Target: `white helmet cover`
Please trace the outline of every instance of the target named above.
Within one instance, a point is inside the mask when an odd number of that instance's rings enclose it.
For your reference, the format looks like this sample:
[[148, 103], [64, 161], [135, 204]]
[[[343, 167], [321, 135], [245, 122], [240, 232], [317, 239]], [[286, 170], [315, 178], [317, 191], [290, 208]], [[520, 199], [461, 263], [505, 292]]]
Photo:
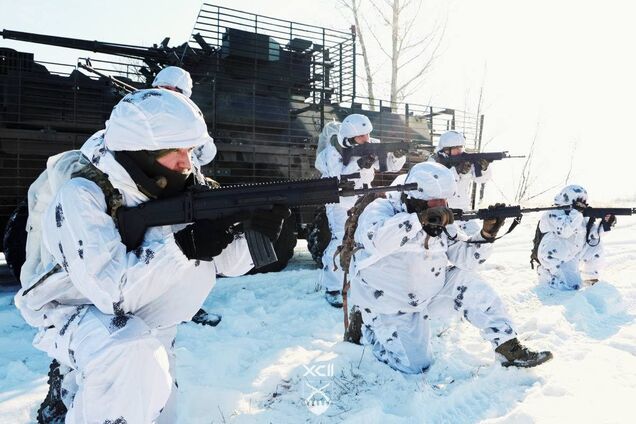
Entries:
[[201, 166], [209, 164], [213, 160], [217, 153], [217, 149], [213, 141], [211, 140], [195, 149], [194, 153], [198, 160]]
[[445, 148], [462, 146], [463, 148], [466, 144], [466, 141], [464, 135], [456, 131], [448, 131], [441, 135], [437, 146], [435, 150], [437, 153]]
[[406, 176], [405, 184], [416, 182], [418, 185], [418, 189], [407, 192], [408, 197], [424, 200], [439, 199], [449, 199], [455, 194], [457, 187], [454, 177], [451, 171], [443, 165], [433, 162], [422, 162], [412, 167]]
[[575, 185], [569, 185], [565, 187], [555, 196], [554, 200], [554, 204], [558, 206], [563, 206], [572, 205], [575, 200], [581, 200], [587, 203], [588, 196], [587, 191], [581, 186], [573, 184]]
[[157, 150], [173, 148], [190, 148], [213, 142], [207, 131], [207, 127], [202, 114], [198, 107], [186, 97], [173, 91], [157, 89], [148, 89], [134, 92], [127, 95], [115, 106], [106, 124], [105, 139], [105, 146], [112, 151], [124, 151]]
[[352, 147], [346, 140], [357, 136], [370, 134], [373, 129], [373, 127], [367, 116], [360, 114], [351, 114], [346, 117], [341, 124], [340, 127], [337, 138], [339, 144], [343, 147]]
[[192, 86], [193, 86], [191, 77], [189, 73], [183, 69], [175, 66], [170, 66], [161, 70], [156, 76], [152, 84], [152, 87], [163, 87], [161, 86], [175, 87], [181, 90], [184, 95], [190, 97], [192, 93]]

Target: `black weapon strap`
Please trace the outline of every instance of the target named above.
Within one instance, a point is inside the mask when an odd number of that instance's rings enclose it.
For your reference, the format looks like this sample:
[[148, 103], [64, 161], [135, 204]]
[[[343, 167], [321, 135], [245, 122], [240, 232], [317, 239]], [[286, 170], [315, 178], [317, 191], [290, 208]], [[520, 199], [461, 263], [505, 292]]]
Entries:
[[593, 226], [595, 222], [595, 218], [594, 217], [590, 217], [586, 225], [586, 236], [585, 236], [587, 244], [592, 247], [597, 247], [600, 242], [600, 233], [601, 225], [598, 226], [597, 234], [598, 238], [598, 241], [594, 244], [593, 245], [590, 241], [590, 236]]

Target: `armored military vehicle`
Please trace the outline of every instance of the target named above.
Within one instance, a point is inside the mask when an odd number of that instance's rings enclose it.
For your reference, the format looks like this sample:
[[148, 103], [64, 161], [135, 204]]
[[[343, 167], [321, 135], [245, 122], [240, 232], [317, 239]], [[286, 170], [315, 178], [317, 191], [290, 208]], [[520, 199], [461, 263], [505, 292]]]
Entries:
[[[354, 31], [340, 31], [204, 4], [200, 11], [189, 42], [170, 48], [168, 39], [149, 47], [102, 42], [22, 32], [4, 29], [0, 34], [4, 38], [100, 53], [101, 60], [80, 58], [82, 64], [89, 60], [94, 69], [139, 88], [148, 87], [159, 70], [170, 65], [180, 66], [191, 73], [194, 84], [191, 99], [201, 108], [218, 149], [217, 158], [203, 171], [222, 184], [256, 182], [318, 177], [313, 166], [318, 137], [324, 124], [334, 119], [340, 121], [350, 113], [365, 113], [374, 125], [374, 136], [384, 141], [408, 141], [413, 143], [408, 165], [423, 160], [431, 149], [435, 137], [447, 129], [457, 129], [465, 133], [469, 142], [479, 144], [483, 118], [452, 109], [410, 104], [394, 104], [377, 100], [371, 103], [356, 93], [356, 43]], [[30, 53], [2, 47], [0, 40], [0, 228], [4, 228], [19, 202], [24, 201], [29, 185], [44, 170], [47, 157], [66, 150], [79, 148], [90, 135], [104, 126], [112, 108], [124, 93], [107, 78], [86, 72], [76, 65], [40, 62]], [[291, 256], [298, 237], [306, 237], [315, 210], [300, 207], [290, 218], [276, 247], [279, 262], [265, 270], [282, 269]], [[20, 246], [22, 242], [12, 237], [5, 237], [5, 246]], [[18, 213], [13, 228], [23, 229], [24, 214]], [[394, 176], [385, 176], [383, 182], [390, 182]], [[17, 255], [5, 252], [8, 260]], [[22, 265], [18, 259], [14, 271]]]

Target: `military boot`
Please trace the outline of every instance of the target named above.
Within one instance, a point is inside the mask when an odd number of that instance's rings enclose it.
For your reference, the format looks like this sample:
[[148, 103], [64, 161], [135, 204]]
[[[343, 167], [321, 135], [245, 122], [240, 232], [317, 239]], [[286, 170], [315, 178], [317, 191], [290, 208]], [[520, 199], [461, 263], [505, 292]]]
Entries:
[[349, 323], [348, 327], [345, 332], [344, 337], [344, 341], [345, 341], [360, 345], [361, 344], [362, 330], [362, 326], [363, 322], [361, 313], [358, 308], [355, 306], [351, 308], [349, 315]]
[[325, 298], [330, 305], [336, 308], [342, 308], [343, 304], [343, 300], [342, 293], [339, 289], [334, 291], [326, 291], [325, 294]]
[[200, 309], [192, 318], [192, 322], [197, 324], [210, 326], [214, 327], [218, 325], [222, 320], [222, 316], [218, 314], [206, 312], [204, 309]]
[[67, 409], [62, 399], [63, 395], [62, 381], [66, 372], [70, 369], [60, 365], [58, 361], [54, 359], [51, 363], [48, 375], [49, 390], [45, 399], [40, 406], [37, 413], [37, 422], [40, 424], [63, 424], [65, 420]]
[[520, 343], [516, 337], [502, 344], [494, 350], [495, 352], [501, 355], [506, 359], [502, 362], [502, 366], [507, 367], [511, 366], [528, 368], [537, 366], [553, 358], [552, 353], [548, 351], [538, 352], [531, 351]]

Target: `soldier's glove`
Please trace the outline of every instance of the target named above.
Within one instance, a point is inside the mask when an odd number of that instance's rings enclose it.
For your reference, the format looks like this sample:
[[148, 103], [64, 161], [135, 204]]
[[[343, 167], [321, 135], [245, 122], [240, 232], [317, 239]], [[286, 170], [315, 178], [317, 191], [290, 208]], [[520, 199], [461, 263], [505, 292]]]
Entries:
[[441, 206], [425, 209], [417, 214], [421, 224], [426, 233], [434, 237], [439, 236], [442, 232], [444, 227], [454, 222], [454, 215], [452, 209]]
[[585, 201], [581, 199], [576, 199], [573, 203], [573, 204], [572, 208], [582, 213], [587, 207], [589, 207], [588, 203]]
[[177, 244], [188, 259], [195, 259], [207, 261], [211, 261], [214, 257], [219, 255], [233, 240], [233, 234], [229, 231], [231, 224], [227, 219], [220, 219], [218, 220], [200, 220], [175, 233], [174, 237]]
[[403, 149], [398, 149], [393, 152], [393, 156], [396, 158], [400, 158], [405, 156], [408, 152], [407, 150]]
[[455, 167], [458, 174], [468, 174], [470, 171], [472, 166], [471, 162], [465, 161], [467, 162], [462, 162], [456, 165]]
[[283, 205], [274, 205], [271, 210], [256, 210], [249, 219], [244, 222], [244, 229], [248, 230], [249, 229], [256, 231], [266, 236], [273, 242], [277, 240], [282, 230], [284, 220], [290, 216], [291, 212], [287, 206]]
[[479, 162], [480, 168], [481, 166], [482, 171], [486, 171], [488, 168], [491, 162], [485, 159], [480, 159]]
[[[493, 241], [496, 237], [498, 232], [501, 228], [505, 221], [505, 217], [498, 217], [496, 218], [484, 219], [481, 232], [482, 237], [487, 241]], [[495, 209], [506, 207], [505, 203], [497, 203], [488, 207], [488, 210], [497, 210]]]
[[375, 155], [367, 155], [359, 158], [357, 161], [358, 166], [362, 169], [367, 169], [371, 168], [376, 161], [377, 159]]
[[607, 214], [603, 219], [602, 223], [604, 231], [610, 231], [612, 227], [616, 226], [617, 219], [615, 215], [613, 214]]

